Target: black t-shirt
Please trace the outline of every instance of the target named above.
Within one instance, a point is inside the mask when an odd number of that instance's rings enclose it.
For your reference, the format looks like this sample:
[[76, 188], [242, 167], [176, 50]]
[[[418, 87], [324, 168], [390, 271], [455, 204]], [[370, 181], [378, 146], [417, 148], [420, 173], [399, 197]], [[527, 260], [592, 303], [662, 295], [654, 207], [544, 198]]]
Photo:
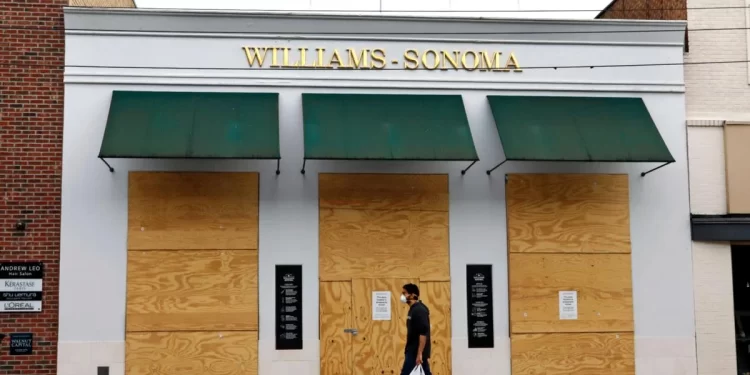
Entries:
[[419, 344], [419, 337], [422, 335], [426, 336], [426, 343], [423, 352], [423, 359], [426, 359], [430, 357], [431, 349], [430, 330], [429, 309], [420, 301], [410, 307], [407, 319], [407, 339], [405, 348], [405, 352], [415, 356], [418, 354]]

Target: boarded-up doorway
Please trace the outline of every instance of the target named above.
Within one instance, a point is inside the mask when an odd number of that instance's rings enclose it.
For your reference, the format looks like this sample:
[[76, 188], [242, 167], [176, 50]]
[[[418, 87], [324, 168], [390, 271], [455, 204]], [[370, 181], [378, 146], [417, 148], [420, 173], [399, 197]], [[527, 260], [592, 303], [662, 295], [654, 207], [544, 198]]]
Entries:
[[[635, 373], [634, 351], [628, 175], [508, 175], [506, 190], [508, 228], [511, 347], [512, 375], [552, 374], [559, 375], [631, 375]], [[572, 297], [567, 292], [574, 292], [578, 295]]]
[[134, 172], [129, 175], [127, 297], [125, 375], [258, 375], [258, 175], [254, 173], [188, 173]]
[[[327, 174], [320, 174], [319, 179], [320, 201], [320, 313], [321, 375], [391, 375], [400, 373], [405, 342], [407, 306], [399, 301], [402, 286], [409, 282], [418, 283], [423, 300], [430, 310], [432, 337], [431, 367], [434, 375], [447, 375], [451, 374], [450, 287], [448, 222], [448, 177], [443, 175]], [[373, 320], [373, 292], [390, 292], [390, 318], [386, 320]]]

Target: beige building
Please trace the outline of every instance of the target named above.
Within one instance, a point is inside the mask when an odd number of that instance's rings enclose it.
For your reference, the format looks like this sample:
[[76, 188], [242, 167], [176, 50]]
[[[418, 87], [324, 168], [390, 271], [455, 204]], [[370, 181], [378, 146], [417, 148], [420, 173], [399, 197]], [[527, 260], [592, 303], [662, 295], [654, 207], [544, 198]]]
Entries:
[[[615, 0], [598, 18], [688, 19], [688, 46], [685, 53], [685, 77], [691, 213], [692, 226], [697, 356], [698, 373], [704, 375], [729, 375], [750, 373], [747, 362], [748, 350], [746, 336], [750, 327], [746, 322], [750, 301], [748, 272], [741, 269], [747, 264], [747, 242], [750, 238], [750, 125], [750, 47], [750, 0], [715, 0], [677, 0], [668, 2], [645, 0]], [[687, 13], [658, 11], [662, 6], [673, 8], [688, 8]]]

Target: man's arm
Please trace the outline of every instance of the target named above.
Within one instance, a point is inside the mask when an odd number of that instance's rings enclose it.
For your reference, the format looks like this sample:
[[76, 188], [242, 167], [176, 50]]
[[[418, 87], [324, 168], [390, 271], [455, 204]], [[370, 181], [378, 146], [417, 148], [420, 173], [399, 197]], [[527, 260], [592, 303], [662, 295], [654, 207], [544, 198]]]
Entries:
[[422, 357], [424, 349], [426, 345], [426, 343], [427, 337], [424, 335], [420, 335], [419, 338], [419, 345], [417, 357], [418, 364], [422, 364]]
[[419, 336], [419, 343], [417, 355], [417, 364], [422, 364], [423, 359], [422, 356], [427, 343], [427, 333], [429, 328], [428, 325], [428, 320], [427, 313], [421, 310], [418, 314], [417, 326], [415, 327]]

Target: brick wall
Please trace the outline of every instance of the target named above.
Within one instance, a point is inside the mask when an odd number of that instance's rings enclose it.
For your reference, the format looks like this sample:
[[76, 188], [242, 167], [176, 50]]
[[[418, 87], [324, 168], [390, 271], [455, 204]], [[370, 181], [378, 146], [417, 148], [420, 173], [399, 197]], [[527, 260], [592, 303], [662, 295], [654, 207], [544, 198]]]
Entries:
[[87, 7], [96, 7], [119, 8], [136, 8], [134, 0], [70, 0], [70, 6]]
[[686, 0], [614, 0], [596, 17], [603, 19], [637, 19], [660, 20], [687, 20], [686, 9]]
[[[57, 358], [59, 252], [61, 197], [61, 160], [62, 154], [64, 38], [62, 6], [66, 5], [67, 0], [0, 0], [0, 261], [43, 261], [45, 266], [43, 313], [0, 313], [0, 333], [29, 332], [34, 333], [34, 355], [9, 357], [9, 339], [5, 338], [0, 344], [0, 374], [56, 374]], [[15, 231], [15, 223], [21, 219], [28, 222], [26, 231]]]
[[[685, 67], [685, 73], [688, 119], [750, 120], [750, 83], [748, 79], [748, 63], [743, 63], [715, 65], [689, 65]], [[708, 31], [690, 31], [690, 53], [686, 55], [686, 62], [717, 61], [739, 61], [748, 60], [748, 47], [747, 30], [740, 29], [747, 28], [745, 12], [741, 9], [696, 9], [688, 11], [688, 24], [691, 29], [722, 28], [736, 28], [741, 30]], [[688, 0], [688, 8], [699, 8], [723, 6], [741, 7], [746, 5], [746, 0]]]
[[[596, 18], [601, 19], [624, 19], [647, 20], [688, 20], [687, 0], [613, 0], [608, 6], [599, 13]], [[685, 46], [686, 52], [689, 48], [689, 32], [685, 33]]]

